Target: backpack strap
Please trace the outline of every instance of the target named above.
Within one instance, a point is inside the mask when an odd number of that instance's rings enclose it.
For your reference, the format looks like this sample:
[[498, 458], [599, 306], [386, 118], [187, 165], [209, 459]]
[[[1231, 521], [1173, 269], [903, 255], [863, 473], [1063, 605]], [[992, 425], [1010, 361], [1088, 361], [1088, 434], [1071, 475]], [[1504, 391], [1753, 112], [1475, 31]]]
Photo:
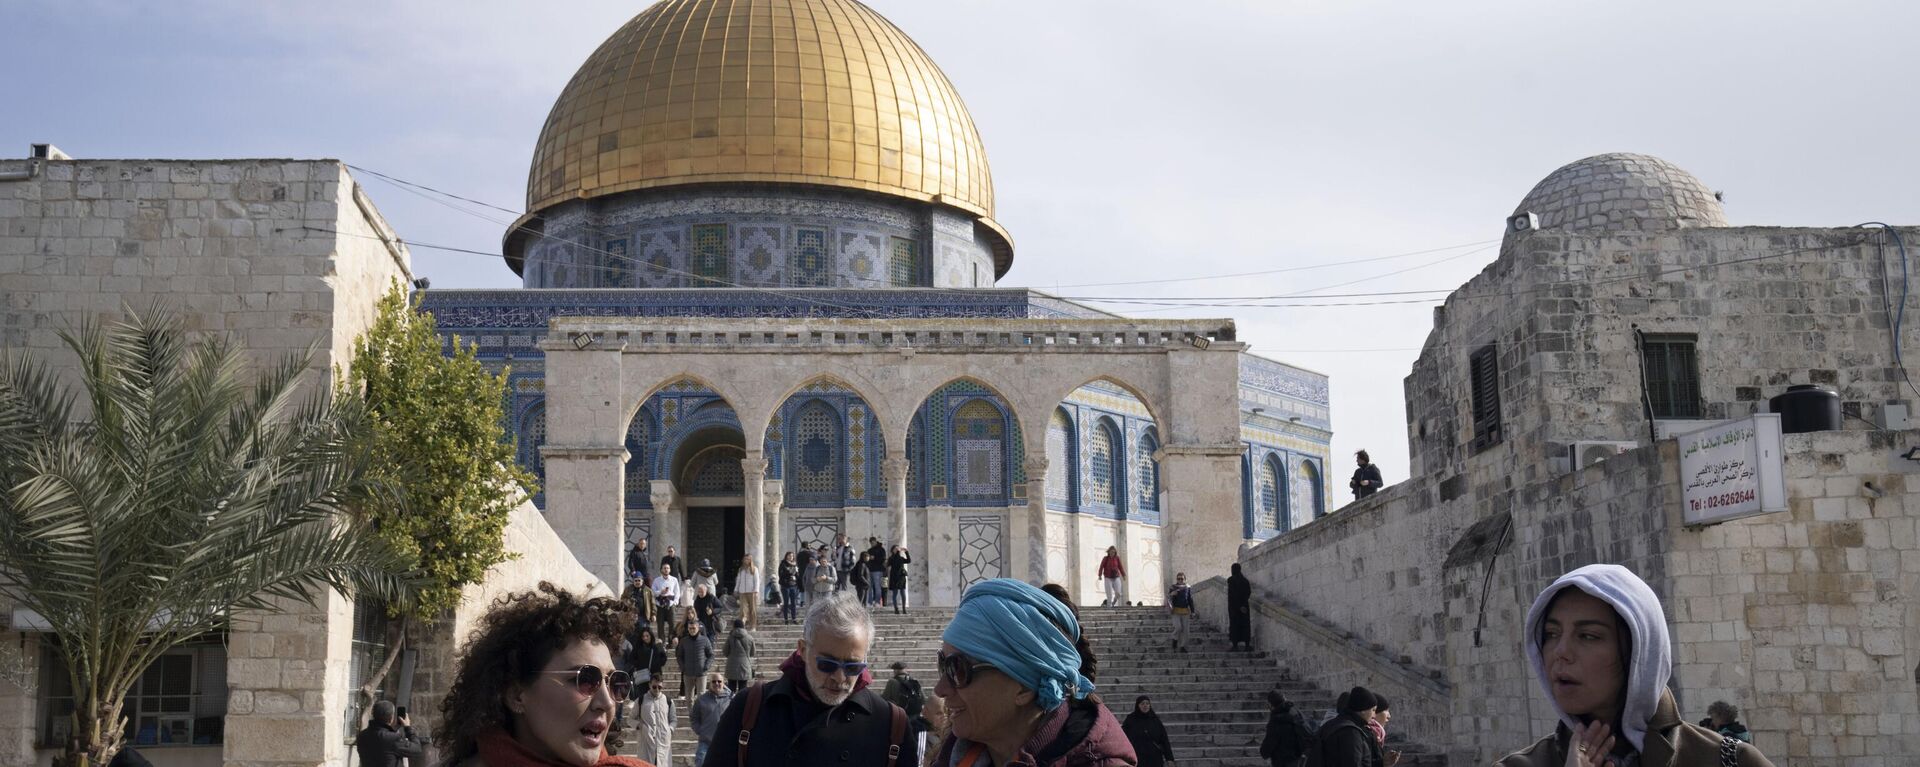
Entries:
[[890, 733], [888, 743], [886, 767], [895, 767], [901, 752], [900, 743], [907, 731], [908, 721], [904, 709], [896, 705], [888, 703], [891, 713]]
[[738, 735], [737, 767], [747, 767], [748, 747], [752, 729], [755, 725], [764, 695], [764, 687], [766, 683], [756, 683], [749, 689], [741, 723], [742, 728]]
[[1724, 767], [1738, 767], [1738, 751], [1739, 741], [1732, 737], [1723, 735], [1720, 751], [1720, 764]]

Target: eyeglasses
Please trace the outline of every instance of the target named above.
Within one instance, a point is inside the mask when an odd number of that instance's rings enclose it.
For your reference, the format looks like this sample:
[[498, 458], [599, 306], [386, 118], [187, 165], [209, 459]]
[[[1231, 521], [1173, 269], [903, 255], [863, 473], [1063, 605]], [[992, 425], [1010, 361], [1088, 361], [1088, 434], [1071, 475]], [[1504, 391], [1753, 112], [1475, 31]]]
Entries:
[[[579, 695], [590, 697], [598, 692], [604, 682], [612, 698], [616, 701], [626, 701], [632, 693], [633, 683], [631, 676], [627, 672], [618, 670], [607, 672], [597, 666], [583, 665], [577, 668], [555, 671], [539, 672], [545, 675], [572, 675], [571, 685]], [[556, 680], [565, 685], [569, 683], [565, 680]]]
[[937, 663], [940, 675], [953, 689], [961, 689], [967, 687], [971, 682], [975, 672], [982, 669], [997, 669], [991, 664], [977, 663], [963, 655], [939, 652]]
[[869, 663], [862, 661], [842, 661], [830, 658], [824, 655], [817, 655], [814, 662], [816, 668], [821, 674], [830, 675], [843, 672], [850, 678], [857, 678], [869, 668]]

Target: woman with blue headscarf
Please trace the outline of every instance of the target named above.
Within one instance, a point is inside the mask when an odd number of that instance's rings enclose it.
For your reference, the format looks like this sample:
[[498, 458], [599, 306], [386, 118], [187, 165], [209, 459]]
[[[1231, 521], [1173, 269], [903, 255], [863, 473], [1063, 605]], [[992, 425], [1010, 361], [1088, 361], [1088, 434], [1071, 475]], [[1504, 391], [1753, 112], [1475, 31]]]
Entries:
[[1013, 579], [993, 579], [977, 583], [966, 591], [954, 618], [944, 632], [935, 694], [945, 699], [951, 719], [951, 731], [932, 764], [941, 767], [1131, 767], [1137, 764], [1135, 752], [1120, 724], [1092, 693], [1095, 685], [1079, 672], [1084, 663], [1091, 666], [1091, 648], [1079, 647], [1082, 631], [1072, 609], [1040, 589]]

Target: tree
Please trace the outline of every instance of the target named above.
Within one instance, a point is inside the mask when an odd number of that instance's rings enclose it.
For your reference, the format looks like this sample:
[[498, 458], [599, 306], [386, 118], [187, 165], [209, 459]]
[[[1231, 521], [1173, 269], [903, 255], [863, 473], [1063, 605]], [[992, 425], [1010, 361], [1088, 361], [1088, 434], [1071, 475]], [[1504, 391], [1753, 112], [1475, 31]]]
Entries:
[[375, 424], [376, 475], [401, 491], [395, 502], [370, 506], [368, 512], [383, 539], [407, 556], [421, 587], [411, 607], [388, 610], [399, 621], [390, 628], [387, 656], [359, 691], [363, 721], [376, 690], [406, 646], [411, 624], [430, 624], [460, 603], [464, 586], [481, 582], [491, 568], [515, 556], [504, 549], [504, 532], [513, 512], [535, 480], [514, 462], [514, 445], [505, 430], [506, 374], [493, 375], [477, 360], [474, 347], [455, 340], [446, 354], [432, 316], [413, 311], [397, 284], [381, 299], [373, 325], [355, 342], [352, 362], [339, 394], [361, 397]]
[[169, 648], [225, 627], [234, 611], [277, 611], [296, 602], [312, 605], [321, 589], [405, 600], [404, 558], [352, 512], [382, 490], [370, 469], [370, 422], [354, 402], [333, 400], [322, 385], [300, 400], [301, 380], [313, 354], [295, 355], [248, 376], [248, 362], [221, 338], [190, 342], [175, 317], [158, 309], [106, 326], [91, 323], [61, 337], [77, 357], [84, 402], [45, 365], [25, 355], [0, 354], [0, 594], [43, 616], [54, 634], [53, 651], [64, 661], [75, 698], [72, 737], [60, 761], [70, 767], [104, 764], [119, 749], [125, 728], [123, 700], [142, 672]]

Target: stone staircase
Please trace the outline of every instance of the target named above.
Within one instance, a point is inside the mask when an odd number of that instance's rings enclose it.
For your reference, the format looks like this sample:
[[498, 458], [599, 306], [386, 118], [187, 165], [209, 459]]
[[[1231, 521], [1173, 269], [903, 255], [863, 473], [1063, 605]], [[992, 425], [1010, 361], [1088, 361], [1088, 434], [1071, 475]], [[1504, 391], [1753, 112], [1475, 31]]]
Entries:
[[[1184, 767], [1266, 767], [1258, 752], [1267, 717], [1266, 692], [1277, 688], [1297, 705], [1313, 727], [1330, 715], [1336, 694], [1293, 679], [1263, 652], [1229, 651], [1225, 634], [1196, 620], [1188, 653], [1171, 653], [1168, 615], [1159, 607], [1082, 608], [1083, 625], [1099, 659], [1098, 691], [1117, 718], [1124, 719], [1137, 695], [1148, 694], [1167, 729], [1178, 763]], [[876, 640], [870, 654], [878, 689], [891, 674], [890, 664], [902, 660], [931, 696], [937, 678], [934, 666], [942, 632], [952, 616], [952, 608], [931, 608], [897, 616], [884, 609], [875, 612]], [[777, 676], [776, 666], [791, 653], [800, 635], [800, 624], [784, 625], [763, 615], [757, 638], [756, 676], [763, 681]], [[1398, 767], [1441, 767], [1447, 763], [1442, 752], [1400, 741], [1390, 733], [1389, 747], [1404, 752]], [[689, 724], [689, 708], [676, 704], [678, 721], [673, 752], [675, 767], [691, 767], [696, 741]], [[670, 662], [664, 680], [669, 691], [678, 690], [679, 673]], [[631, 729], [624, 734], [628, 745], [637, 741]], [[631, 744], [621, 752], [633, 754]]]

